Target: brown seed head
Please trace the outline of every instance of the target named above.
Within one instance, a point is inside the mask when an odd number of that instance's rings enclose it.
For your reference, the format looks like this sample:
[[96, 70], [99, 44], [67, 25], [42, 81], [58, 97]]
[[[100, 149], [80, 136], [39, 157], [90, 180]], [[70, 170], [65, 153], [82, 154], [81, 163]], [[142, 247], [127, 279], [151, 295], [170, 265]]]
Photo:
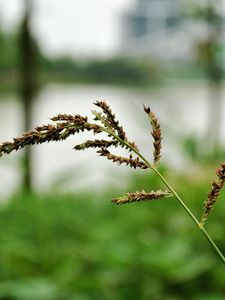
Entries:
[[212, 182], [212, 185], [211, 190], [208, 195], [207, 199], [204, 204], [204, 212], [200, 223], [203, 226], [208, 218], [209, 215], [212, 210], [213, 210], [214, 206], [223, 187], [225, 182], [225, 163], [222, 163], [220, 167], [216, 170], [216, 174], [218, 177], [218, 179], [217, 180]]
[[105, 115], [107, 120], [111, 127], [112, 128], [117, 131], [119, 137], [123, 140], [127, 140], [127, 138], [122, 126], [120, 126], [118, 121], [116, 119], [115, 114], [113, 114], [111, 109], [108, 104], [104, 101], [96, 101], [94, 104], [99, 107], [101, 108]]
[[150, 121], [152, 127], [152, 131], [151, 134], [153, 138], [154, 141], [153, 142], [154, 150], [153, 155], [154, 159], [154, 163], [155, 165], [159, 164], [161, 156], [161, 151], [162, 137], [160, 125], [157, 118], [153, 112], [151, 111], [149, 107], [143, 106], [144, 110], [147, 114]]
[[120, 197], [112, 199], [112, 202], [115, 204], [119, 205], [123, 204], [127, 204], [135, 202], [145, 201], [149, 201], [167, 197], [171, 197], [172, 195], [170, 192], [166, 191], [157, 190], [157, 191], [146, 192], [143, 190], [142, 192], [138, 191], [131, 193], [127, 193], [122, 197]]
[[8, 154], [15, 150], [16, 151], [23, 148], [28, 145], [39, 144], [52, 141], [59, 141], [64, 140], [71, 135], [87, 130], [88, 131], [93, 131], [94, 133], [98, 133], [102, 132], [102, 127], [96, 124], [86, 123], [87, 119], [86, 117], [82, 117], [78, 115], [73, 116], [73, 120], [71, 123], [71, 116], [65, 115], [57, 115], [59, 116], [51, 118], [56, 121], [57, 118], [61, 121], [63, 117], [64, 118], [69, 120], [61, 122], [57, 122], [54, 124], [50, 124], [36, 127], [34, 130], [25, 133], [21, 136], [17, 138], [14, 138], [12, 142], [5, 142], [0, 145], [0, 156], [4, 154]]
[[[137, 145], [133, 142], [129, 141], [125, 132], [122, 126], [120, 126], [118, 121], [116, 119], [115, 114], [113, 114], [111, 109], [108, 104], [104, 101], [96, 101], [94, 104], [102, 109], [104, 115], [98, 112], [94, 111], [91, 112], [95, 115], [95, 120], [98, 120], [102, 122], [102, 124], [114, 134], [117, 134], [120, 139], [127, 143], [133, 148], [138, 151], [138, 149]], [[112, 138], [114, 137], [110, 135]], [[131, 150], [129, 149], [128, 149], [129, 151]]]
[[57, 122], [69, 122], [75, 124], [82, 124], [87, 122], [88, 120], [88, 118], [86, 117], [84, 117], [80, 115], [73, 115], [63, 114], [59, 114], [51, 118], [52, 121]]
[[131, 167], [137, 169], [135, 168], [146, 169], [150, 167], [144, 162], [140, 161], [140, 160], [138, 157], [134, 159], [132, 155], [129, 156], [129, 158], [124, 157], [116, 155], [111, 154], [107, 149], [103, 148], [97, 151], [97, 153], [101, 156], [103, 156], [107, 158], [107, 159], [112, 161], [120, 165], [123, 164], [125, 164]]
[[98, 140], [89, 140], [81, 144], [75, 146], [74, 149], [77, 150], [84, 150], [88, 148], [110, 148], [108, 147], [113, 146], [117, 147], [118, 146], [118, 142], [116, 141], [99, 140]]

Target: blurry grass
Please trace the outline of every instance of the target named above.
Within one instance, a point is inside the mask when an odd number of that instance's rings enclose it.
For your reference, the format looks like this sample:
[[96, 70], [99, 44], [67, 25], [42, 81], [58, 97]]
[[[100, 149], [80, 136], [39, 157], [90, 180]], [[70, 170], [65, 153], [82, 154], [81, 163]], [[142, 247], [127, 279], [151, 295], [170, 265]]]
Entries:
[[[24, 194], [15, 195], [10, 201], [0, 207], [0, 299], [14, 300], [28, 300], [117, 299], [140, 299], [167, 300], [171, 299], [222, 300], [225, 294], [225, 274], [224, 267], [213, 253], [208, 244], [194, 227], [190, 220], [174, 199], [168, 199], [147, 203], [141, 203], [118, 207], [109, 202], [112, 197], [120, 195], [121, 191], [108, 190], [100, 194], [87, 193], [62, 195], [55, 194], [29, 196]], [[193, 209], [200, 217], [203, 200], [209, 188], [209, 182], [205, 180], [204, 176], [199, 178], [173, 175], [171, 180]], [[224, 253], [224, 217], [225, 205], [223, 192], [218, 202], [216, 209], [210, 219], [208, 228]], [[129, 192], [144, 188], [148, 190], [160, 186], [159, 180], [151, 176], [139, 175], [130, 179]]]

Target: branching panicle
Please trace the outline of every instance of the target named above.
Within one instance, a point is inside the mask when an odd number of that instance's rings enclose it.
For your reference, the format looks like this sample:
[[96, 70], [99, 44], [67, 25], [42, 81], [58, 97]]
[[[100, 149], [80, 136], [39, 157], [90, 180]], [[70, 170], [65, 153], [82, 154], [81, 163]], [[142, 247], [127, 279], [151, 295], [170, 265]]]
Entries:
[[112, 128], [116, 130], [118, 134], [119, 137], [123, 140], [127, 140], [126, 134], [122, 126], [120, 126], [118, 121], [116, 119], [115, 114], [113, 114], [111, 109], [108, 104], [104, 101], [96, 101], [94, 104], [100, 108], [101, 108], [105, 115], [106, 115], [106, 119]]
[[[101, 122], [107, 131], [109, 137], [113, 139], [113, 140], [117, 140], [117, 141], [122, 148], [126, 148], [129, 152], [132, 151], [133, 151], [132, 148], [138, 151], [138, 147], [136, 146], [135, 142], [129, 142], [126, 136], [125, 139], [122, 138], [120, 134], [118, 134], [118, 132], [117, 128], [113, 127], [111, 121], [100, 112], [97, 112], [93, 110], [92, 112], [95, 117], [95, 119], [93, 120], [99, 121]], [[117, 133], [119, 138], [120, 139], [116, 139]]]
[[130, 193], [126, 193], [123, 197], [120, 197], [112, 199], [112, 202], [118, 205], [131, 203], [143, 201], [149, 201], [167, 197], [172, 197], [172, 195], [170, 192], [166, 191], [156, 190], [158, 191], [145, 192], [144, 190], [140, 191], [142, 192], [138, 191]]
[[[0, 157], [3, 153], [8, 154], [15, 150], [16, 151], [25, 147], [28, 145], [41, 144], [46, 142], [55, 141], [59, 141], [64, 140], [70, 136], [80, 132], [86, 131], [92, 131], [95, 133], [99, 133], [103, 131], [101, 126], [96, 124], [86, 123], [87, 119], [86, 117], [82, 117], [79, 115], [72, 116], [68, 115], [59, 115], [51, 119], [55, 121], [55, 124], [50, 124], [41, 126], [37, 126], [34, 130], [24, 133], [21, 137], [14, 138], [12, 142], [5, 142], [0, 145]], [[56, 120], [61, 121], [57, 123]], [[62, 121], [63, 117], [65, 121]]]
[[39, 126], [32, 131], [25, 133], [20, 137], [16, 138], [14, 138], [13, 142], [6, 142], [1, 144], [0, 147], [0, 155], [4, 154], [2, 153], [8, 154], [14, 150], [18, 150], [23, 148], [28, 145], [40, 144], [43, 143], [53, 141], [58, 141], [66, 139], [68, 136], [76, 133], [83, 129], [78, 126], [71, 126], [63, 124], [52, 125], [48, 124], [50, 125]]
[[93, 114], [95, 118], [94, 117], [94, 121], [100, 121], [104, 127], [110, 131], [111, 132], [115, 134], [116, 134], [116, 132], [114, 128], [113, 129], [110, 123], [106, 117], [100, 112], [98, 112], [94, 110], [92, 110], [92, 114]]
[[[101, 109], [101, 112], [92, 111], [94, 116], [94, 120], [102, 124], [90, 123], [87, 118], [79, 115], [58, 114], [50, 119], [55, 123], [36, 127], [34, 130], [24, 133], [21, 137], [14, 138], [12, 142], [5, 142], [0, 145], [0, 156], [11, 153], [12, 151], [21, 149], [28, 145], [39, 144], [52, 141], [59, 141], [64, 140], [70, 136], [85, 131], [90, 131], [94, 134], [105, 134], [109, 139], [100, 139], [88, 140], [83, 143], [79, 144], [74, 147], [75, 150], [84, 150], [90, 148], [97, 148], [99, 156], [107, 157], [107, 159], [120, 165], [124, 164], [135, 169], [151, 169], [167, 187], [169, 191], [164, 191], [160, 190], [148, 192], [142, 191], [127, 193], [121, 197], [115, 198], [111, 201], [116, 204], [123, 204], [144, 201], [149, 201], [162, 198], [174, 196], [178, 202], [188, 214], [197, 227], [199, 228], [213, 248], [215, 252], [225, 265], [225, 258], [216, 245], [208, 233], [204, 228], [204, 224], [216, 201], [225, 182], [225, 162], [218, 168], [216, 172], [218, 179], [212, 183], [212, 188], [205, 203], [204, 214], [200, 223], [192, 212], [183, 201], [180, 197], [163, 176], [156, 167], [160, 160], [161, 154], [161, 144], [162, 138], [160, 125], [156, 117], [149, 107], [144, 106], [144, 110], [148, 117], [152, 127], [152, 131], [154, 151], [153, 155], [154, 159], [154, 165], [147, 160], [138, 149], [135, 143], [129, 141], [123, 128], [116, 119], [110, 107], [103, 101], [98, 101], [94, 104]], [[110, 146], [125, 148], [129, 153], [129, 157], [124, 157], [113, 154], [109, 151]]]

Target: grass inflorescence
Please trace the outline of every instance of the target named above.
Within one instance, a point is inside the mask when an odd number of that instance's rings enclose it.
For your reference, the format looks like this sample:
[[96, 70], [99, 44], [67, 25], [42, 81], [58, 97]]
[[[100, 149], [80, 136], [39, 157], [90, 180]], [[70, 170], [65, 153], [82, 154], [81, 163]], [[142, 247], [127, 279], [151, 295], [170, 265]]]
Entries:
[[[60, 141], [64, 140], [70, 136], [85, 131], [91, 131], [94, 135], [105, 134], [106, 138], [88, 140], [74, 146], [74, 149], [79, 151], [92, 148], [97, 151], [98, 156], [105, 157], [109, 160], [120, 165], [124, 164], [135, 169], [141, 169], [153, 171], [165, 185], [168, 190], [159, 190], [128, 192], [124, 196], [115, 198], [111, 201], [116, 204], [125, 204], [145, 201], [149, 201], [164, 198], [175, 197], [178, 202], [188, 214], [195, 224], [201, 231], [223, 263], [225, 264], [225, 258], [216, 245], [204, 227], [206, 221], [215, 204], [220, 192], [224, 185], [225, 181], [225, 163], [221, 164], [216, 173], [218, 178], [216, 181], [213, 181], [211, 190], [205, 203], [203, 215], [200, 223], [192, 212], [168, 182], [158, 170], [157, 167], [160, 163], [162, 142], [162, 136], [160, 123], [155, 114], [151, 111], [150, 107], [144, 106], [143, 108], [148, 117], [151, 128], [151, 133], [153, 140], [153, 163], [145, 158], [134, 141], [130, 141], [124, 129], [109, 106], [105, 101], [97, 101], [93, 104], [101, 111], [92, 110], [93, 120], [91, 121], [85, 116], [77, 115], [59, 114], [51, 118], [52, 124], [45, 125], [37, 127], [33, 130], [25, 133], [21, 136], [13, 139], [13, 141], [0, 144], [0, 157], [4, 154], [9, 154], [13, 151], [21, 149], [29, 145], [39, 144], [54, 141]], [[112, 148], [122, 148], [128, 151], [127, 156], [122, 156], [112, 153]]]
[[174, 196], [169, 192], [167, 191], [155, 190], [157, 191], [145, 192], [143, 189], [142, 191], [138, 191], [130, 193], [126, 193], [124, 196], [116, 198], [113, 199], [112, 202], [119, 205], [123, 204], [127, 204], [135, 202], [145, 201], [149, 201], [159, 199], [165, 197], [170, 197]]
[[213, 209], [220, 193], [224, 185], [225, 181], [225, 163], [222, 163], [220, 167], [216, 170], [217, 180], [213, 181], [212, 184], [211, 190], [208, 195], [207, 199], [204, 204], [204, 210], [201, 222], [202, 225], [204, 225], [209, 215]]

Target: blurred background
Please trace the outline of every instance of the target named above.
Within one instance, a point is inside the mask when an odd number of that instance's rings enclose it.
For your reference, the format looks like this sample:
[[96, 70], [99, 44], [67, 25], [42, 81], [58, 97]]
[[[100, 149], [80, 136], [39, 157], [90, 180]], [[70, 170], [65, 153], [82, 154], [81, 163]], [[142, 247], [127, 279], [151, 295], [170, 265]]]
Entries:
[[[152, 147], [148, 121], [144, 116], [142, 105], [149, 105], [159, 118], [163, 133], [163, 145], [161, 171], [183, 197], [200, 219], [202, 207], [214, 176], [214, 171], [225, 158], [225, 128], [224, 124], [225, 102], [225, 0], [104, 0], [63, 0], [0, 0], [0, 141], [10, 140], [35, 126], [49, 123], [49, 118], [59, 113], [90, 115], [95, 100], [106, 100], [120, 120], [131, 139], [135, 140], [146, 156], [151, 157]], [[0, 299], [20, 300], [82, 299], [192, 299], [221, 300], [225, 298], [225, 275], [224, 268], [212, 252], [208, 244], [194, 228], [193, 224], [174, 200], [118, 207], [111, 205], [110, 199], [125, 192], [143, 189], [164, 188], [157, 178], [145, 171], [134, 171], [122, 166], [118, 166], [96, 156], [93, 151], [75, 153], [72, 147], [91, 136], [85, 134], [69, 138], [66, 142], [40, 145], [0, 158]], [[221, 249], [225, 253], [224, 211], [225, 205], [223, 192], [207, 227]]]

